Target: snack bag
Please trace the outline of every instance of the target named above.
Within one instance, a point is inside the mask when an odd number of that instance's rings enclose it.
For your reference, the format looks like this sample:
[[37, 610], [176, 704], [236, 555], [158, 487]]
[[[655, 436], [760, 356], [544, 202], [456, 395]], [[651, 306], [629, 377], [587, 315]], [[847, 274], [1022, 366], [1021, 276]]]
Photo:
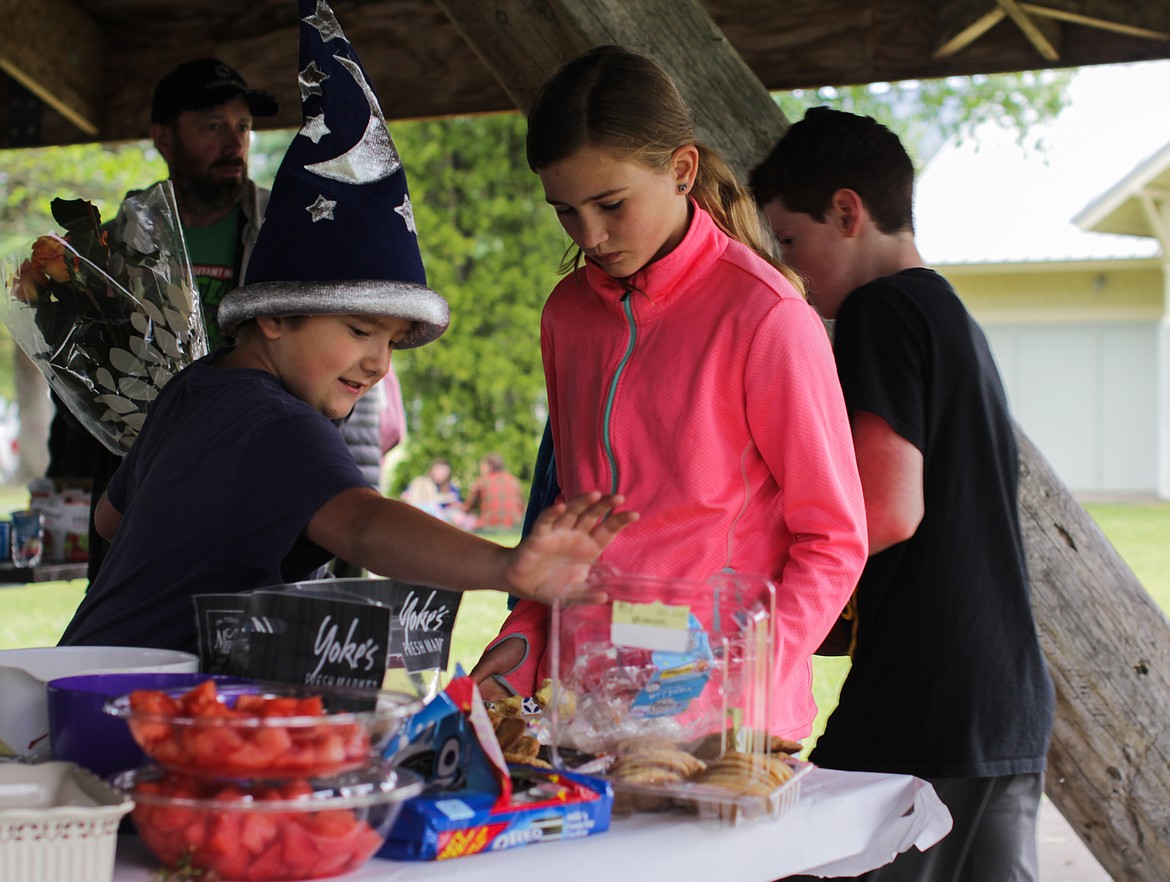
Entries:
[[387, 747], [384, 756], [423, 775], [429, 781], [426, 793], [406, 801], [378, 857], [399, 860], [438, 860], [512, 848], [557, 839], [578, 838], [608, 830], [613, 798], [609, 783], [589, 776], [528, 766], [508, 765], [478, 690], [471, 677], [457, 676], [445, 691], [411, 719], [404, 731]]

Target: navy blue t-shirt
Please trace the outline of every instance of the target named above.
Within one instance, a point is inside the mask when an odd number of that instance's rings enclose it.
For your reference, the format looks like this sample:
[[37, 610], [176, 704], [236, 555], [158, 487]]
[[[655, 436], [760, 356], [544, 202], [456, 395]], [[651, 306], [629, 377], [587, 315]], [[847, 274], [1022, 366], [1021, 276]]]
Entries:
[[106, 560], [61, 639], [61, 644], [145, 646], [197, 651], [197, 632], [192, 596], [203, 593], [241, 592], [307, 578], [332, 556], [302, 535], [315, 512], [327, 501], [349, 488], [368, 486], [334, 423], [288, 392], [274, 375], [261, 370], [213, 367], [208, 356], [171, 379], [151, 407], [145, 426], [107, 488], [108, 500], [124, 515]]
[[857, 646], [840, 698], [810, 759], [830, 768], [913, 774], [922, 777], [984, 777], [1043, 771], [1053, 717], [1053, 691], [1035, 629], [1018, 508], [1018, 452], [1005, 394], [985, 337], [945, 279], [921, 267], [868, 283], [847, 296], [837, 316], [834, 349], [847, 408], [876, 414], [923, 453], [925, 514], [915, 536], [870, 558], [859, 582]]

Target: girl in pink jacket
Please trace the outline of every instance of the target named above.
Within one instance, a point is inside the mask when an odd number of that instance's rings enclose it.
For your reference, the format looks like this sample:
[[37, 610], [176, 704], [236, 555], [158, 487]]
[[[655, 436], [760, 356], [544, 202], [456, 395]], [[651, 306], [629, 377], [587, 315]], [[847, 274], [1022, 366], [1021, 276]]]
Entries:
[[[642, 518], [616, 537], [600, 560], [622, 572], [698, 580], [726, 570], [769, 576], [777, 586], [777, 647], [771, 727], [773, 734], [795, 739], [809, 735], [816, 711], [811, 692], [810, 658], [847, 602], [867, 554], [864, 509], [850, 432], [827, 332], [790, 271], [773, 261], [753, 203], [722, 159], [695, 140], [691, 114], [669, 77], [653, 61], [618, 46], [593, 49], [561, 69], [543, 88], [528, 118], [527, 159], [577, 249], [543, 310], [541, 338], [558, 483], [567, 498], [597, 486], [621, 493]], [[530, 696], [546, 674], [549, 607], [522, 600], [473, 672], [486, 699], [513, 692]]]

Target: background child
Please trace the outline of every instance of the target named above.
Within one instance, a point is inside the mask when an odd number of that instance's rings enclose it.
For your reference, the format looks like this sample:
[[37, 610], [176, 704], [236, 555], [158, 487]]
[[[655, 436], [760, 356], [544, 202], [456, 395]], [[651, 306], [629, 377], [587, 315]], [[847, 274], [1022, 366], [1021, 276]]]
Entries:
[[62, 644], [103, 644], [197, 649], [193, 594], [239, 592], [305, 579], [332, 557], [402, 581], [452, 589], [494, 588], [545, 601], [584, 577], [600, 550], [635, 517], [610, 511], [621, 499], [592, 492], [549, 512], [516, 550], [503, 548], [429, 516], [403, 501], [384, 498], [365, 480], [335, 424], [389, 371], [392, 351], [429, 343], [445, 331], [449, 317], [446, 301], [427, 287], [402, 164], [361, 65], [325, 3], [301, 0], [301, 67], [320, 77], [301, 89], [304, 126], [294, 139], [276, 176], [269, 207], [249, 264], [245, 285], [227, 294], [217, 313], [220, 329], [237, 344], [204, 358], [169, 380], [151, 407], [145, 425], [95, 510], [96, 526], [113, 541], [109, 556], [62, 637]]
[[1034, 625], [1018, 510], [1018, 460], [1013, 423], [987, 341], [946, 280], [924, 266], [915, 244], [912, 211], [914, 168], [897, 137], [872, 119], [817, 107], [791, 128], [750, 178], [755, 197], [764, 208], [789, 264], [805, 276], [814, 305], [835, 327], [836, 360], [851, 419], [865, 501], [871, 554], [858, 587], [854, 662], [811, 760], [829, 768], [911, 774], [929, 779], [955, 819], [951, 834], [926, 852], [909, 852], [863, 878], [893, 882], [963, 879], [972, 882], [1024, 882], [1037, 879], [1035, 824], [1053, 715], [1053, 692]]
[[[624, 572], [702, 579], [725, 570], [768, 576], [778, 585], [777, 618], [780, 652], [774, 674], [773, 733], [795, 739], [808, 734], [816, 712], [810, 689], [810, 657], [849, 597], [866, 555], [862, 501], [846, 416], [824, 327], [788, 275], [770, 260], [757, 211], [724, 162], [695, 139], [690, 112], [666, 72], [649, 59], [619, 46], [598, 47], [566, 65], [545, 85], [528, 118], [527, 157], [576, 249], [575, 270], [554, 288], [543, 311], [541, 337], [558, 482], [564, 496], [573, 497], [585, 486], [618, 490], [647, 517], [621, 534], [600, 559]], [[510, 689], [529, 695], [540, 682], [549, 611], [538, 603], [520, 602], [473, 673], [488, 698]]]
[[510, 530], [521, 527], [525, 511], [525, 501], [519, 480], [506, 470], [503, 456], [495, 451], [481, 458], [479, 464], [479, 476], [470, 488], [464, 509], [472, 518], [471, 529], [483, 532]]
[[461, 493], [458, 484], [454, 481], [450, 462], [443, 458], [435, 458], [430, 464], [426, 472], [414, 478], [401, 495], [402, 499], [423, 510], [450, 523], [463, 526], [462, 518]]

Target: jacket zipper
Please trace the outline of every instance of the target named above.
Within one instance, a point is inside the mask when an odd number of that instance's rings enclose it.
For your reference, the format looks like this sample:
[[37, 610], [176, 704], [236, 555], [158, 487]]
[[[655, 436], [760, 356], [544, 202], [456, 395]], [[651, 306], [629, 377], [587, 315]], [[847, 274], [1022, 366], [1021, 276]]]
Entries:
[[605, 455], [611, 470], [611, 493], [617, 493], [619, 485], [618, 467], [611, 437], [611, 424], [613, 407], [617, 386], [621, 376], [632, 355], [637, 337], [637, 332], [630, 295], [632, 289], [626, 289], [621, 300], [629, 327], [628, 341], [625, 353], [614, 371], [606, 399], [603, 417], [602, 436]]

